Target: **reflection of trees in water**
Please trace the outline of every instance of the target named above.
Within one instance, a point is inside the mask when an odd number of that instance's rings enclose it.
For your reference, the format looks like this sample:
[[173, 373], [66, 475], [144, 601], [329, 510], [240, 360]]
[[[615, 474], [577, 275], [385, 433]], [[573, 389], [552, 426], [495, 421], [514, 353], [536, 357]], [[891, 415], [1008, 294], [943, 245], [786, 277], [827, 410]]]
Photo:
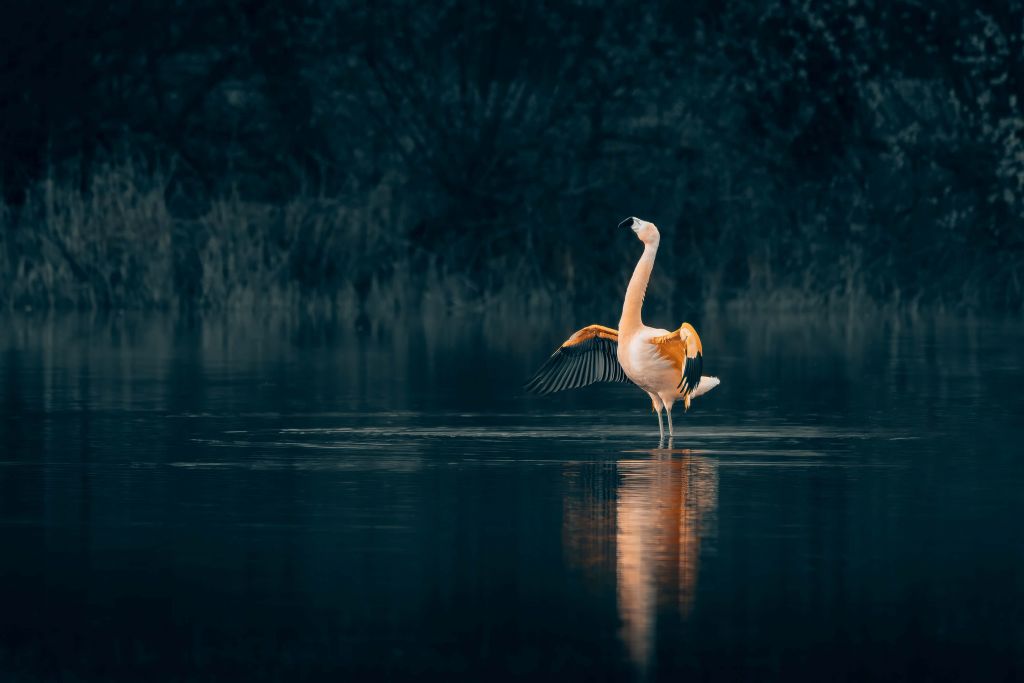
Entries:
[[672, 609], [685, 619], [693, 608], [698, 578], [701, 539], [713, 535], [718, 484], [717, 463], [701, 458], [661, 455], [646, 459], [628, 460], [610, 464], [576, 465], [579, 469], [570, 473], [570, 495], [566, 496], [563, 535], [570, 563], [581, 568], [594, 581], [614, 577], [623, 641], [634, 664], [644, 669], [651, 661], [658, 609]]

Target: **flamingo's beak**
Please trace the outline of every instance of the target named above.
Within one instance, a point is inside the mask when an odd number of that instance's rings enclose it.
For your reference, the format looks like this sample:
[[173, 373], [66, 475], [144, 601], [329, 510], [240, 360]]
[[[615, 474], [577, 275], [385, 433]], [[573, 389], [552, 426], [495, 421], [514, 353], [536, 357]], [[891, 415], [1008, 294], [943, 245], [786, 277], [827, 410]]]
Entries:
[[618, 225], [619, 228], [628, 227], [632, 228], [634, 224], [637, 219], [634, 217], [629, 217], [620, 222]]

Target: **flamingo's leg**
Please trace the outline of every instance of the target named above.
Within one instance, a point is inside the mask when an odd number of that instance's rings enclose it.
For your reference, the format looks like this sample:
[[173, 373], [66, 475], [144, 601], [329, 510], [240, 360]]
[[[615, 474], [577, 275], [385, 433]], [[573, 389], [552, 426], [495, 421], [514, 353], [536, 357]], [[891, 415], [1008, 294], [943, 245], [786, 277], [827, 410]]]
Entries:
[[664, 439], [664, 428], [662, 416], [663, 402], [657, 394], [651, 393], [649, 395], [651, 396], [653, 411], [657, 414], [659, 426], [659, 441]]
[[672, 418], [672, 409], [675, 399], [674, 395], [667, 398], [662, 395], [662, 402], [667, 416], [669, 437], [674, 436], [674, 432]]

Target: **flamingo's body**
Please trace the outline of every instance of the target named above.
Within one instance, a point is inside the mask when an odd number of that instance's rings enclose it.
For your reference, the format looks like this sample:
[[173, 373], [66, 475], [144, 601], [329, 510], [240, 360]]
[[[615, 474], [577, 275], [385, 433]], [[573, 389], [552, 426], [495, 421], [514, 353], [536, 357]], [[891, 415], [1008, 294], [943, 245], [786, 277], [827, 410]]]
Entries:
[[641, 317], [641, 308], [660, 241], [660, 234], [654, 224], [635, 218], [628, 218], [619, 225], [628, 225], [646, 246], [627, 287], [618, 330], [598, 325], [591, 325], [576, 332], [556, 351], [527, 384], [527, 389], [542, 394], [584, 386], [601, 381], [634, 383], [647, 393], [658, 416], [660, 435], [664, 436], [662, 410], [668, 415], [669, 435], [673, 436], [672, 407], [677, 400], [682, 400], [687, 410], [692, 399], [706, 393], [719, 384], [717, 377], [702, 376], [703, 351], [700, 339], [692, 325], [684, 323], [674, 332], [644, 326]]

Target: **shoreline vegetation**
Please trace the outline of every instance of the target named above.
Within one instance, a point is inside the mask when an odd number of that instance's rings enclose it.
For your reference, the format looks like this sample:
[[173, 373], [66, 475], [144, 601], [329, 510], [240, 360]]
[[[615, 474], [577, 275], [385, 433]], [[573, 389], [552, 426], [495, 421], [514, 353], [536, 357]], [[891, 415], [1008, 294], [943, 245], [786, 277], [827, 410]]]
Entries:
[[1018, 3], [941, 3], [823, 0], [819, 2], [565, 3], [550, 4], [316, 0], [294, 6], [156, 0], [141, 5], [82, 2], [54, 8], [28, 3], [0, 30], [0, 309], [308, 309], [360, 319], [416, 311], [523, 311], [617, 307], [637, 254], [637, 242], [614, 226], [636, 214], [659, 225], [663, 241], [647, 299], [664, 311], [711, 306], [754, 309], [1024, 312], [1024, 38]]
[[[418, 246], [394, 197], [396, 191], [383, 184], [354, 205], [341, 199], [304, 194], [278, 203], [244, 198], [236, 190], [193, 206], [173, 196], [162, 172], [146, 173], [131, 161], [101, 166], [84, 191], [57, 173], [29, 189], [21, 206], [0, 206], [0, 306], [9, 310], [139, 310], [152, 309], [227, 310], [291, 309], [354, 318], [409, 314], [425, 309], [437, 313], [496, 311], [515, 315], [557, 309], [605, 310], [618, 305], [638, 248], [631, 236], [615, 229], [616, 216], [579, 229], [580, 233], [606, 232], [599, 242], [615, 251], [619, 266], [605, 269], [607, 255], [588, 268], [587, 259], [595, 253], [585, 240], [567, 243], [558, 226], [534, 226], [533, 240], [541, 240], [548, 229], [556, 238], [556, 267], [548, 271], [536, 255], [523, 250], [493, 253], [476, 264], [477, 272], [456, 270], [458, 260], [442, 250], [432, 253]], [[958, 258], [960, 277], [930, 271], [941, 264], [921, 263], [921, 273], [908, 274], [888, 263], [867, 263], [861, 244], [831, 245], [822, 257], [793, 272], [774, 250], [777, 246], [766, 238], [740, 266], [707, 253], [693, 253], [678, 244], [685, 235], [666, 233], [648, 297], [657, 307], [772, 311], [1013, 312], [1022, 307], [1018, 264], [1001, 277], [968, 249], [946, 255], [951, 262]], [[946, 281], [926, 283], [932, 273]]]

